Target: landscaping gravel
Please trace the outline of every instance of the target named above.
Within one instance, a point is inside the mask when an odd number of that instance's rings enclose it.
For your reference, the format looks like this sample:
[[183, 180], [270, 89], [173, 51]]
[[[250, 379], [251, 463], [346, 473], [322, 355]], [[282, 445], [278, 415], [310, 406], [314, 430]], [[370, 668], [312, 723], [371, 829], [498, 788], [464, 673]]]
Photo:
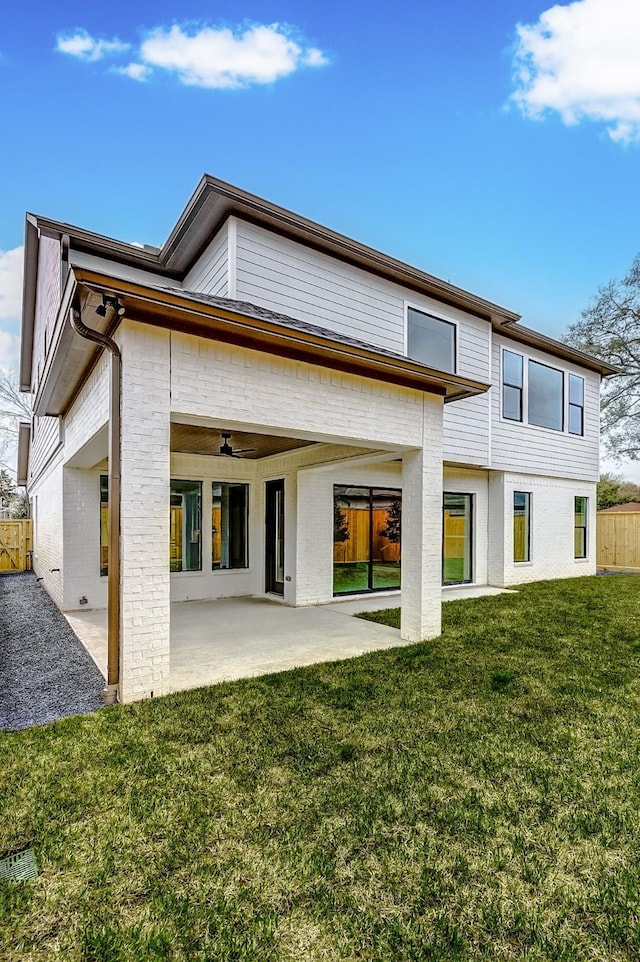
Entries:
[[95, 664], [62, 615], [32, 572], [0, 575], [0, 728], [15, 730], [49, 722], [70, 715], [94, 711], [102, 705], [103, 678]]

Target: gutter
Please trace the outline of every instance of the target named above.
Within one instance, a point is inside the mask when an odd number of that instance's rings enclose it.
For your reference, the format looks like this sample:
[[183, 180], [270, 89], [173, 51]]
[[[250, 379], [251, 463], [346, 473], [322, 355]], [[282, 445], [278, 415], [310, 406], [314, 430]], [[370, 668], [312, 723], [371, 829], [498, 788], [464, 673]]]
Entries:
[[[121, 558], [120, 520], [121, 512], [121, 355], [119, 347], [112, 338], [85, 325], [77, 308], [71, 307], [70, 322], [73, 329], [79, 336], [96, 343], [111, 353], [109, 416], [109, 522], [108, 615], [107, 683], [102, 696], [106, 705], [114, 704], [119, 700], [120, 677], [120, 580]], [[119, 316], [124, 310], [115, 299], [111, 306]]]

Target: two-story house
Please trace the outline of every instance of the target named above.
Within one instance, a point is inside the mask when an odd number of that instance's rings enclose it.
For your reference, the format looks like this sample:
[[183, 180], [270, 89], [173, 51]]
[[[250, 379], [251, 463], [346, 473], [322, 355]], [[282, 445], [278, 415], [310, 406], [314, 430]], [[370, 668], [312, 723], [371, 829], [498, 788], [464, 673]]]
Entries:
[[234, 187], [205, 175], [162, 248], [135, 246], [41, 217], [27, 215], [21, 387], [35, 396], [32, 430], [21, 435], [34, 527], [34, 569], [61, 610], [108, 607], [110, 690], [125, 700], [167, 690], [172, 601], [267, 594], [295, 606], [318, 605], [356, 593], [402, 590], [402, 637], [410, 642], [439, 634], [442, 586], [460, 583], [502, 585], [595, 573], [595, 497], [599, 449], [599, 382], [608, 365], [519, 325], [518, 315]]

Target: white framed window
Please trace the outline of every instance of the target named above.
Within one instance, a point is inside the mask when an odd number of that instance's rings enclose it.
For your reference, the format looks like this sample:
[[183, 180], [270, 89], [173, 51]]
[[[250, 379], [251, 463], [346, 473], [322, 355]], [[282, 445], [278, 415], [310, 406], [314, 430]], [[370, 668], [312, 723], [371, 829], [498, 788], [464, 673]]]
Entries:
[[557, 431], [563, 431], [564, 425], [564, 373], [560, 370], [529, 358], [528, 363], [528, 398], [527, 405], [528, 423], [541, 427]]
[[434, 315], [411, 304], [406, 303], [406, 353], [408, 357], [418, 361], [435, 370], [455, 374], [457, 369], [457, 326], [455, 322]]
[[501, 346], [501, 420], [520, 422], [532, 427], [583, 436], [584, 431], [585, 379], [539, 360]]
[[241, 569], [249, 566], [248, 552], [249, 484], [241, 482], [219, 482], [213, 481], [212, 487], [212, 570]]
[[531, 561], [531, 492], [513, 491], [513, 559], [515, 563], [525, 563]]
[[574, 501], [574, 555], [575, 559], [587, 559], [587, 554], [588, 543], [587, 536], [588, 514], [588, 498], [581, 496], [575, 496]]
[[582, 436], [584, 435], [584, 408], [585, 386], [584, 378], [573, 374], [569, 374], [568, 401], [568, 429], [571, 434]]
[[504, 349], [502, 355], [502, 407], [503, 417], [509, 420], [522, 422], [524, 411], [523, 403], [524, 387], [524, 359], [522, 355]]

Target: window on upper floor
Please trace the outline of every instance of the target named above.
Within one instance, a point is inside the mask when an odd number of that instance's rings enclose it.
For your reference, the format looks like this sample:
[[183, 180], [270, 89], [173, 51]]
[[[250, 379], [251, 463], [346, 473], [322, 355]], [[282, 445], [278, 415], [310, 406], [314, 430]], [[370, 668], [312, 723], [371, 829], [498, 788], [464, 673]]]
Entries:
[[570, 434], [580, 435], [584, 435], [584, 378], [570, 374], [569, 379], [568, 429]]
[[560, 432], [566, 432], [578, 436], [584, 436], [585, 378], [574, 374], [568, 374], [553, 366], [528, 358], [514, 351], [502, 349], [502, 394], [501, 415], [505, 419]]
[[509, 420], [522, 421], [523, 417], [523, 356], [504, 350], [503, 355], [503, 416]]
[[564, 415], [564, 377], [563, 372], [536, 361], [528, 360], [528, 423], [558, 431], [563, 431]]
[[434, 369], [449, 373], [456, 373], [456, 325], [413, 308], [409, 307], [407, 311], [407, 351], [408, 357], [417, 360]]

